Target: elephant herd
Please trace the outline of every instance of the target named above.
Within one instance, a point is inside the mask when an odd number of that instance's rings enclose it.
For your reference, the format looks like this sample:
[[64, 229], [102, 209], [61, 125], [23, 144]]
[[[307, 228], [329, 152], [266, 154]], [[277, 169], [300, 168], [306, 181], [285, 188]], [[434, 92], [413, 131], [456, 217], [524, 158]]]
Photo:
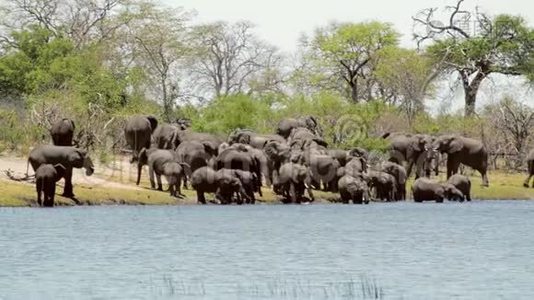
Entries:
[[[483, 144], [477, 140], [456, 135], [443, 135], [438, 137], [422, 134], [388, 133], [381, 136], [388, 141], [388, 158], [371, 166], [368, 152], [360, 146], [347, 150], [329, 148], [319, 124], [314, 117], [288, 118], [279, 122], [274, 134], [260, 134], [247, 129], [236, 129], [226, 139], [214, 134], [193, 132], [186, 123], [161, 124], [154, 116], [136, 115], [128, 119], [124, 129], [125, 140], [132, 150], [131, 162], [137, 165], [136, 185], [140, 184], [143, 166], [148, 165], [150, 184], [153, 189], [163, 190], [161, 175], [166, 178], [171, 196], [182, 197], [181, 188], [190, 186], [196, 191], [198, 203], [207, 204], [205, 193], [215, 194], [212, 203], [227, 204], [255, 204], [256, 195], [262, 196], [262, 186], [271, 187], [274, 193], [280, 196], [283, 203], [307, 203], [315, 200], [314, 191], [320, 190], [339, 193], [341, 203], [367, 204], [370, 200], [385, 201], [398, 201], [407, 199], [406, 181], [414, 170], [416, 180], [410, 188], [415, 202], [431, 200], [441, 202], [445, 199], [461, 201], [470, 200], [471, 183], [468, 177], [458, 174], [460, 163], [480, 172], [484, 186], [490, 186], [487, 176], [488, 154]], [[53, 145], [42, 145], [33, 149], [28, 160], [35, 172], [39, 205], [53, 206], [55, 185], [58, 180], [65, 178], [64, 196], [75, 198], [71, 181], [73, 168], [85, 168], [88, 176], [94, 172], [94, 166], [86, 151], [72, 146], [74, 122], [64, 118], [52, 126], [51, 133]], [[446, 158], [447, 182], [441, 183], [430, 178], [433, 173], [437, 176], [439, 162]], [[529, 155], [529, 176], [525, 182], [526, 187], [534, 173], [534, 150]], [[40, 201], [44, 191], [44, 202]]]

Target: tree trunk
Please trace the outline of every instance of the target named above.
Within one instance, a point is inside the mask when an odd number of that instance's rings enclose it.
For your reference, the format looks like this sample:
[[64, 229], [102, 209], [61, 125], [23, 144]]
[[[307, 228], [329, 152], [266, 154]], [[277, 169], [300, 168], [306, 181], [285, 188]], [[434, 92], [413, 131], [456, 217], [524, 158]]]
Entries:
[[472, 117], [475, 113], [475, 107], [477, 94], [481, 83], [485, 79], [488, 74], [484, 72], [478, 71], [478, 72], [471, 82], [469, 82], [469, 75], [463, 72], [460, 73], [462, 78], [464, 88], [465, 100], [465, 117]]
[[351, 98], [354, 103], [358, 103], [359, 101], [359, 97], [357, 81], [356, 79], [353, 79], [353, 81], [350, 85], [351, 91]]
[[166, 81], [166, 76], [162, 76], [161, 80], [162, 90], [163, 103], [164, 113], [164, 117], [166, 122], [170, 122], [172, 110], [170, 103], [170, 101], [168, 98], [167, 88]]
[[464, 90], [465, 94], [465, 117], [470, 117], [474, 115], [475, 113], [475, 108], [477, 91], [470, 88]]

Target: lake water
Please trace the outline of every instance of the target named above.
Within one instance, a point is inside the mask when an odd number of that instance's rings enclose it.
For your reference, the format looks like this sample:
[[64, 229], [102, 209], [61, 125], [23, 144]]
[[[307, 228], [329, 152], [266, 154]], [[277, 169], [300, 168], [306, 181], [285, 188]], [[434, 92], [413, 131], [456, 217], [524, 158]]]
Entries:
[[262, 205], [237, 207], [199, 206], [143, 207], [80, 207], [47, 209], [27, 208], [0, 208], [0, 299], [370, 299], [375, 296], [381, 299], [534, 299], [534, 202], [518, 201], [487, 201], [467, 203], [421, 204], [407, 203], [356, 205], [314, 205], [302, 206]]

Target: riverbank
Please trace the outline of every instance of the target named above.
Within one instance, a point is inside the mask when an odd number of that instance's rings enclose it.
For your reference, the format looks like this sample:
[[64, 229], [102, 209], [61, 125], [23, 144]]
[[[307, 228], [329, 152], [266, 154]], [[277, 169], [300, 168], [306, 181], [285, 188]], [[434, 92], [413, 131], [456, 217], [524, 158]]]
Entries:
[[[183, 189], [184, 198], [175, 198], [170, 196], [168, 192], [155, 191], [150, 189], [146, 167], [145, 168], [140, 186], [135, 186], [135, 179], [136, 169], [129, 164], [127, 157], [119, 157], [110, 163], [97, 165], [95, 174], [90, 177], [85, 176], [82, 170], [75, 170], [73, 179], [77, 201], [57, 195], [55, 201], [59, 206], [82, 205], [189, 205], [196, 204], [196, 193], [192, 190]], [[507, 199], [514, 200], [534, 200], [534, 188], [525, 189], [522, 185], [526, 175], [519, 173], [512, 174], [494, 171], [489, 174], [490, 188], [482, 188], [480, 176], [474, 173], [471, 179], [473, 183], [472, 192], [472, 198], [479, 200]], [[15, 174], [20, 176], [26, 173], [26, 160], [21, 158], [5, 157], [0, 157], [0, 206], [20, 207], [25, 206], [36, 206], [35, 184], [10, 180], [5, 174], [4, 170], [10, 170]], [[264, 204], [280, 204], [279, 198], [269, 188], [262, 188], [263, 197], [258, 197], [256, 202]], [[314, 193], [318, 203], [329, 203], [335, 201], [339, 196], [335, 194], [316, 191]], [[57, 188], [57, 194], [62, 192], [62, 180]], [[412, 180], [407, 185], [409, 195]], [[440, 174], [440, 180], [444, 180], [444, 174]], [[30, 169], [30, 174], [34, 173]], [[209, 194], [207, 199], [211, 199]]]

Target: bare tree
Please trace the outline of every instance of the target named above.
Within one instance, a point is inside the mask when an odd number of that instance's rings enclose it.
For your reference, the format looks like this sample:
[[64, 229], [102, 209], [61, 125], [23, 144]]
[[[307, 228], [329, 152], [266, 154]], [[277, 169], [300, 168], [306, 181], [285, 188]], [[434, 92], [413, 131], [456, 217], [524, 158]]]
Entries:
[[31, 24], [36, 24], [51, 31], [55, 36], [67, 35], [74, 41], [76, 46], [80, 47], [91, 41], [100, 40], [104, 39], [110, 36], [113, 32], [120, 24], [109, 22], [114, 12], [127, 3], [127, 0], [5, 0], [0, 6], [0, 12], [1, 20], [0, 24], [5, 34], [0, 39], [5, 43], [10, 43], [7, 33], [13, 30], [19, 30], [24, 28]]
[[[268, 79], [273, 86], [281, 82], [277, 72], [281, 57], [276, 48], [258, 39], [253, 32], [253, 25], [248, 22], [238, 22], [233, 24], [225, 22], [216, 22], [211, 24], [196, 26], [191, 32], [193, 51], [188, 69], [190, 75], [200, 89], [196, 93], [208, 93], [217, 97], [240, 92], [251, 93], [258, 89], [268, 90], [277, 88], [271, 86], [259, 85], [258, 78], [263, 77]], [[251, 82], [256, 78], [255, 85]]]
[[500, 147], [504, 152], [506, 154], [514, 153], [517, 158], [515, 162], [515, 167], [521, 166], [524, 156], [528, 150], [527, 148], [529, 139], [532, 135], [534, 128], [534, 109], [533, 109], [527, 105], [521, 103], [508, 96], [498, 103], [487, 108], [488, 118], [492, 120], [492, 124], [496, 130], [500, 132], [503, 138]]

